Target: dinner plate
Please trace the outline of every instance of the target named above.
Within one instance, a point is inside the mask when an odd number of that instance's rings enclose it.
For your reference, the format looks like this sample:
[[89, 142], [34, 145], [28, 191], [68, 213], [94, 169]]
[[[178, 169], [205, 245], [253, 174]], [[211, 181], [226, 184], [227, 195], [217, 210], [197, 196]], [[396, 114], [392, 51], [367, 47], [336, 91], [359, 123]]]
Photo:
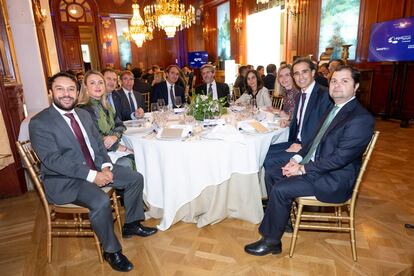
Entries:
[[139, 134], [144, 135], [152, 132], [153, 131], [153, 127], [152, 126], [150, 127], [128, 127], [126, 131], [125, 130], [125, 134], [129, 135], [132, 134]]

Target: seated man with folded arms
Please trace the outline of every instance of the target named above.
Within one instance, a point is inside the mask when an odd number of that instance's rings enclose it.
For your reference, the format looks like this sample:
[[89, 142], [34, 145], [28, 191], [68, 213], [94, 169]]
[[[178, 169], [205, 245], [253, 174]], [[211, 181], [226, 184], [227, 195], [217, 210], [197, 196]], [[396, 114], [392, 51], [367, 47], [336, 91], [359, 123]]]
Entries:
[[120, 244], [114, 233], [112, 211], [109, 197], [100, 187], [108, 186], [124, 190], [125, 222], [122, 233], [123, 237], [127, 238], [136, 235], [144, 237], [156, 233], [157, 229], [143, 226], [140, 222], [144, 217], [142, 193], [143, 193], [143, 176], [130, 168], [116, 165], [111, 163], [99, 132], [87, 111], [75, 107], [78, 99], [78, 91], [75, 77], [69, 74], [61, 72], [56, 74], [49, 79], [49, 90], [53, 96], [53, 104], [32, 118], [29, 127], [30, 137], [33, 148], [41, 160], [41, 171], [46, 195], [49, 202], [56, 204], [66, 204], [71, 203], [88, 208], [91, 225], [102, 245], [105, 260], [110, 264], [113, 269], [120, 271], [129, 271], [133, 269], [133, 265], [122, 253]]
[[264, 162], [265, 174], [265, 180], [267, 192], [269, 195], [275, 182], [282, 178], [282, 174], [281, 167], [289, 161], [292, 156], [300, 150], [303, 144], [308, 144], [316, 132], [319, 124], [324, 113], [332, 107], [332, 101], [329, 96], [327, 88], [322, 86], [315, 82], [314, 78], [316, 71], [314, 63], [309, 58], [299, 58], [292, 64], [292, 75], [298, 87], [301, 91], [298, 96], [295, 103], [295, 108], [293, 112], [293, 117], [290, 124], [289, 137], [288, 142], [272, 145], [269, 149]]
[[245, 251], [249, 254], [261, 256], [271, 253], [278, 254], [282, 251], [281, 239], [288, 221], [293, 200], [298, 197], [307, 196], [315, 196], [320, 201], [332, 203], [340, 203], [349, 199], [352, 195], [353, 188], [360, 169], [363, 153], [371, 139], [374, 130], [375, 118], [355, 99], [355, 93], [359, 86], [360, 72], [348, 66], [344, 66], [336, 69], [332, 76], [329, 89], [329, 93], [335, 103], [323, 116], [315, 136], [307, 143], [301, 149], [281, 170], [285, 178], [278, 181], [274, 186], [269, 195], [269, 202], [263, 219], [259, 228], [262, 238], [256, 242], [245, 246]]

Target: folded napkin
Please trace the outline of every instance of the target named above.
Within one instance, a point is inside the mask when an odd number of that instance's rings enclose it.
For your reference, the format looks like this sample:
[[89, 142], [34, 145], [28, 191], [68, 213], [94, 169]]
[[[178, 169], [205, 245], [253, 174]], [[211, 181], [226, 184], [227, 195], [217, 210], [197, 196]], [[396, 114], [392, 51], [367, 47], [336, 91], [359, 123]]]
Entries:
[[244, 137], [234, 126], [228, 125], [218, 125], [212, 129], [208, 134], [206, 134], [205, 138], [209, 139], [213, 139], [222, 140], [230, 142], [239, 142], [244, 144], [245, 142]]
[[177, 128], [164, 128], [161, 132], [159, 138], [166, 139], [178, 139], [182, 137], [183, 133], [183, 129]]
[[240, 129], [247, 132], [256, 133], [265, 133], [269, 132], [268, 124], [265, 122], [263, 122], [261, 123], [255, 120], [249, 120], [245, 121], [242, 121], [237, 124], [238, 129]]

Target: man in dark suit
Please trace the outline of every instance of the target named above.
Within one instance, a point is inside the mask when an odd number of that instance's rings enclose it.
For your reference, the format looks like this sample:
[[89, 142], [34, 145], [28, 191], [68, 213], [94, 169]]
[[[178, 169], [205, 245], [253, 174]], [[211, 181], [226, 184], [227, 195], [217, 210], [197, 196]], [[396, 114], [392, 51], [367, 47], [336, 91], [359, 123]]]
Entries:
[[142, 70], [143, 69], [135, 67], [137, 68], [132, 69], [132, 72], [134, 76], [134, 81], [133, 90], [142, 93], [150, 93], [151, 89], [151, 85], [147, 83], [141, 79], [142, 74]]
[[119, 106], [120, 102], [118, 94], [115, 91], [118, 85], [118, 75], [116, 71], [114, 69], [110, 68], [106, 68], [101, 72], [104, 77], [105, 81], [106, 89], [107, 100], [110, 105], [115, 112], [116, 116], [119, 117], [119, 112], [122, 108], [123, 107]]
[[372, 136], [374, 128], [375, 120], [371, 114], [362, 107], [355, 97], [355, 93], [358, 88], [360, 72], [348, 66], [337, 68], [332, 77], [329, 89], [329, 93], [336, 105], [326, 112], [314, 138], [308, 143], [293, 157], [291, 161], [282, 168], [285, 179], [279, 181], [273, 188], [270, 194], [269, 201], [263, 220], [259, 228], [262, 239], [245, 247], [245, 251], [250, 254], [262, 256], [270, 253], [279, 254], [282, 250], [281, 238], [287, 224], [293, 200], [298, 197], [305, 196], [315, 196], [320, 201], [332, 203], [339, 203], [351, 198], [353, 187], [360, 168], [362, 155]]
[[332, 104], [327, 88], [321, 86], [314, 81], [314, 76], [316, 71], [314, 63], [310, 60], [306, 58], [300, 58], [293, 63], [292, 70], [292, 74], [298, 87], [300, 88], [302, 93], [298, 96], [290, 125], [289, 136], [288, 142], [277, 144], [270, 147], [264, 162], [265, 174], [265, 181], [268, 195], [270, 193], [275, 181], [279, 180], [282, 176], [281, 167], [288, 162], [291, 157], [300, 150], [302, 144], [308, 144], [315, 134], [321, 118], [326, 111], [331, 108]]
[[151, 93], [151, 103], [157, 103], [159, 99], [163, 99], [166, 106], [172, 107], [176, 108], [175, 99], [177, 97], [181, 97], [181, 103], [184, 104], [185, 102], [185, 97], [184, 88], [176, 84], [179, 77], [180, 72], [180, 68], [176, 65], [170, 65], [165, 69], [166, 75], [166, 81], [164, 81], [155, 85]]
[[267, 75], [265, 76], [263, 80], [264, 82], [264, 86], [269, 90], [274, 90], [275, 88], [276, 72], [277, 68], [275, 64], [268, 64], [266, 68]]
[[57, 73], [49, 79], [49, 89], [53, 97], [53, 104], [32, 118], [29, 127], [30, 138], [34, 149], [41, 161], [41, 171], [46, 195], [49, 202], [56, 204], [64, 204], [73, 203], [88, 208], [91, 225], [103, 247], [105, 260], [117, 271], [130, 271], [133, 267], [132, 263], [122, 254], [120, 244], [114, 233], [113, 224], [112, 209], [109, 198], [99, 187], [108, 186], [124, 190], [124, 202], [126, 216], [122, 235], [126, 238], [133, 235], [148, 236], [155, 233], [157, 229], [141, 226], [140, 221], [144, 219], [142, 194], [143, 188], [143, 176], [127, 167], [122, 167], [111, 163], [98, 130], [87, 111], [82, 109], [74, 108], [77, 102], [78, 92], [75, 78], [67, 73]]
[[227, 84], [218, 82], [215, 81], [215, 67], [210, 64], [206, 64], [201, 67], [201, 73], [203, 80], [205, 84], [202, 84], [196, 87], [195, 92], [196, 94], [211, 95], [213, 99], [218, 99], [223, 97], [227, 98], [230, 92], [229, 93], [229, 88]]
[[116, 100], [118, 101], [114, 104], [120, 106], [120, 110], [118, 110], [118, 115], [121, 119], [123, 121], [138, 119], [143, 117], [146, 110], [145, 102], [142, 95], [137, 91], [133, 90], [134, 81], [134, 77], [131, 71], [126, 70], [121, 72], [120, 76], [121, 82], [121, 89], [116, 91], [117, 95]]

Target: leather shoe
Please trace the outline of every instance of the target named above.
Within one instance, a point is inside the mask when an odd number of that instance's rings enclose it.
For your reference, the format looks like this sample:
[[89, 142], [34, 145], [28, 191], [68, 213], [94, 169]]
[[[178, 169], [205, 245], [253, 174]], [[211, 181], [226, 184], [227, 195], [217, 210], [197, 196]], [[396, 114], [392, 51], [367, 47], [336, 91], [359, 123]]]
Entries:
[[135, 235], [141, 236], [142, 237], [146, 237], [154, 234], [157, 232], [157, 228], [147, 227], [146, 227], [139, 223], [137, 223], [137, 224], [131, 227], [132, 226], [126, 226], [124, 225], [122, 233], [123, 238], [129, 238]]
[[103, 255], [104, 259], [108, 262], [113, 269], [122, 272], [127, 272], [132, 270], [134, 266], [133, 265], [127, 258], [126, 256], [121, 253], [121, 251], [117, 251], [119, 252], [112, 253], [104, 252]]
[[282, 243], [274, 240], [270, 240], [265, 238], [263, 238], [258, 241], [254, 243], [247, 245], [246, 245], [244, 249], [246, 253], [253, 255], [259, 256], [263, 256], [268, 254], [270, 253], [274, 254], [278, 254], [282, 252]]

